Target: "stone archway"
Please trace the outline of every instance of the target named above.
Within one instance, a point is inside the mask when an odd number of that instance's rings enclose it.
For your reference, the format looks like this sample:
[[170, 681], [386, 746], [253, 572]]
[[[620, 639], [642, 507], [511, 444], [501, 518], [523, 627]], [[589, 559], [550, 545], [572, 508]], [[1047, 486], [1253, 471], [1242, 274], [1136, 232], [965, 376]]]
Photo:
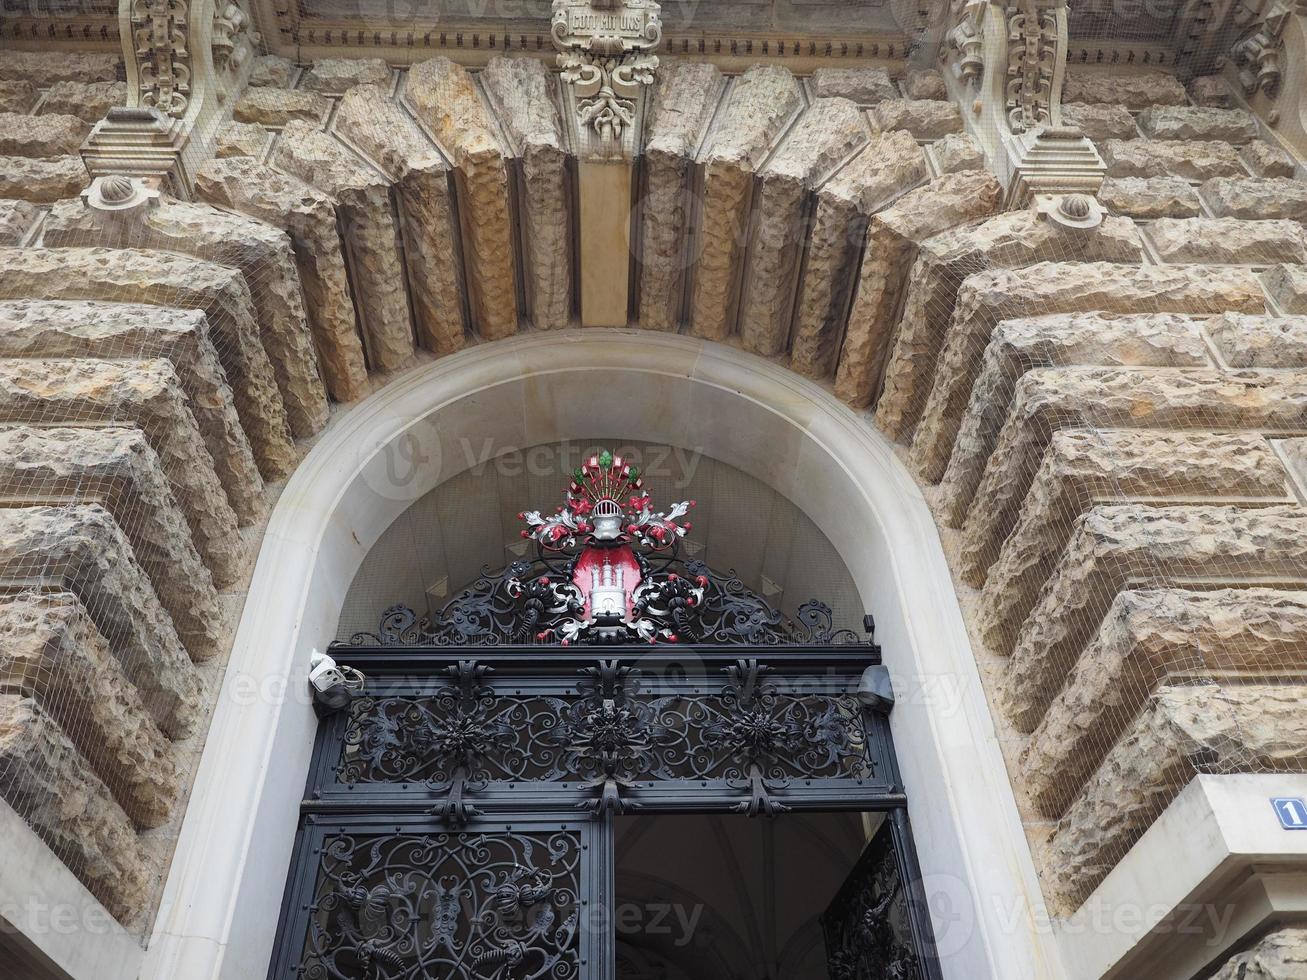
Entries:
[[533, 446], [585, 430], [597, 411], [607, 413], [608, 428], [632, 439], [688, 443], [743, 470], [796, 502], [837, 547], [877, 625], [877, 635], [898, 685], [898, 704], [892, 717], [946, 976], [1045, 976], [1048, 955], [1030, 910], [1038, 906], [1036, 880], [934, 524], [920, 493], [884, 438], [818, 386], [768, 362], [715, 343], [617, 330], [522, 337], [473, 349], [416, 370], [359, 405], [325, 435], [291, 478], [269, 525], [142, 977], [204, 976], [242, 979], [262, 974], [272, 942], [293, 823], [312, 743], [314, 720], [304, 683], [309, 654], [332, 640], [342, 599], [361, 560], [386, 527], [416, 499], [450, 476], [460, 457], [446, 452], [456, 435], [472, 432], [510, 446]]

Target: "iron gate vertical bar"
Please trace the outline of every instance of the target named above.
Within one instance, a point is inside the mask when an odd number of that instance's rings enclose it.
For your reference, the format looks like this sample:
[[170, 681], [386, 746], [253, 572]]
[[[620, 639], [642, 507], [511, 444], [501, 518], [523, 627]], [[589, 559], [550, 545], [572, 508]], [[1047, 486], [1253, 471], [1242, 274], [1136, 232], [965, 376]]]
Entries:
[[892, 837], [900, 871], [911, 929], [913, 946], [924, 980], [942, 980], [936, 947], [932, 920], [906, 808], [900, 807], [890, 811], [888, 817], [891, 822]]

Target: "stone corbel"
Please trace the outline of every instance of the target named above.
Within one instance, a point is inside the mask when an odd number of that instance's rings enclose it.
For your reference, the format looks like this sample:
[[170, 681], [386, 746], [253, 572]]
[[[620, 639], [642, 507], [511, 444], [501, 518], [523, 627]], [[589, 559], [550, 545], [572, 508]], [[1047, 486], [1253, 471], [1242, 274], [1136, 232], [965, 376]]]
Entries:
[[1230, 47], [1230, 58], [1236, 67], [1240, 83], [1246, 96], [1251, 96], [1261, 93], [1273, 101], [1279, 96], [1283, 83], [1284, 34], [1295, 7], [1287, 0], [1266, 0], [1259, 9], [1242, 5], [1235, 21], [1247, 27]]

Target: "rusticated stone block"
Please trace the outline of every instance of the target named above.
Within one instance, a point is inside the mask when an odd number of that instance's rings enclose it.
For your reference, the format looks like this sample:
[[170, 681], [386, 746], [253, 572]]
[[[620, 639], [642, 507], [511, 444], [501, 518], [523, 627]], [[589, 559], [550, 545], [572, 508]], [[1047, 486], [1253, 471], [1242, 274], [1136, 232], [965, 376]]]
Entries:
[[242, 526], [252, 524], [263, 514], [263, 482], [235, 409], [233, 396], [209, 336], [207, 320], [201, 311], [138, 304], [73, 301], [0, 301], [0, 357], [166, 358], [173, 364], [217, 473]]
[[63, 592], [0, 597], [0, 685], [7, 695], [17, 694], [31, 698], [51, 717], [95, 771], [137, 827], [154, 828], [168, 821], [180, 792], [180, 779], [166, 740], [147, 713], [141, 699], [75, 595]]
[[[963, 531], [964, 539], [970, 543], [964, 575], [978, 584], [994, 549], [980, 543], [1002, 541], [1006, 529], [1017, 526], [1019, 513], [1050, 438], [1060, 429], [1083, 426], [1193, 430], [1245, 430], [1294, 431], [1307, 413], [1307, 380], [1302, 375], [1189, 369], [1043, 368], [1028, 372], [1018, 383], [1011, 410], [974, 498], [986, 506], [973, 508]], [[1020, 573], [1019, 567], [1003, 567], [1008, 557], [1005, 551], [986, 579], [979, 626], [986, 643], [1001, 654], [1010, 650], [1021, 616], [1021, 603], [1031, 597], [1017, 591], [1004, 595], [1004, 581]]]
[[999, 322], [990, 338], [941, 484], [940, 515], [946, 526], [961, 526], [1008, 413], [1017, 380], [1027, 371], [1040, 367], [1087, 364], [1128, 367], [1205, 367], [1211, 364], [1198, 319], [1175, 314], [1118, 314], [1096, 312], [1027, 317]]
[[1255, 175], [1268, 178], [1279, 177], [1294, 177], [1296, 172], [1296, 163], [1286, 151], [1271, 143], [1259, 140], [1250, 143], [1240, 149], [1240, 156], [1243, 161]]
[[435, 58], [413, 65], [406, 78], [405, 96], [417, 116], [453, 158], [461, 190], [460, 204], [466, 207], [464, 222], [464, 263], [471, 291], [474, 330], [486, 339], [499, 339], [516, 333], [518, 324], [512, 224], [507, 163], [495, 127], [468, 71], [446, 58]]
[[1206, 75], [1193, 78], [1188, 84], [1187, 88], [1190, 95], [1196, 105], [1217, 108], [1228, 108], [1231, 101], [1230, 91], [1224, 79], [1218, 75]]
[[846, 99], [829, 98], [816, 101], [798, 120], [783, 143], [757, 175], [752, 206], [754, 217], [741, 296], [740, 335], [744, 349], [769, 357], [782, 353], [788, 345], [801, 255], [807, 234], [808, 199], [815, 184], [824, 179], [868, 139], [858, 106]]
[[1055, 829], [1045, 854], [1045, 868], [1057, 870], [1044, 876], [1045, 894], [1059, 912], [1069, 912], [1086, 899], [1119, 859], [1195, 775], [1195, 762], [1221, 760], [1243, 771], [1298, 771], [1307, 760], [1307, 721], [1300, 707], [1307, 688], [1299, 685], [1206, 685], [1161, 688], [1130, 731], [1119, 741]]
[[937, 140], [949, 134], [962, 132], [964, 128], [960, 112], [952, 102], [929, 100], [897, 99], [882, 102], [869, 112], [876, 127], [881, 131], [896, 130], [906, 130], [919, 140]]
[[639, 309], [640, 327], [671, 332], [679, 327], [684, 289], [684, 275], [690, 264], [688, 237], [692, 169], [698, 148], [719, 101], [724, 83], [719, 69], [709, 64], [677, 61], [663, 66], [659, 72], [646, 126], [646, 142], [644, 150], [645, 188], [641, 214], [642, 236]]
[[691, 332], [696, 336], [719, 340], [733, 332], [736, 311], [732, 307], [749, 231], [750, 200], [755, 172], [801, 103], [799, 86], [788, 70], [775, 66], [754, 66], [735, 82], [725, 108], [721, 110], [711, 144], [701, 158], [703, 171], [700, 247], [695, 273], [692, 303]]
[[1159, 71], [1123, 72], [1116, 68], [1103, 69], [1067, 67], [1062, 99], [1064, 103], [1108, 103], [1122, 105], [1129, 109], [1137, 110], [1159, 105], [1183, 106], [1188, 101], [1183, 85], [1172, 75]]
[[1300, 640], [1307, 625], [1307, 593], [1255, 588], [1195, 592], [1171, 589], [1128, 591], [1117, 595], [1095, 637], [1080, 658], [1060, 694], [1049, 707], [1021, 755], [1021, 775], [1026, 794], [1044, 817], [1060, 816], [1118, 738], [1143, 709], [1155, 688], [1171, 674], [1200, 672], [1206, 677], [1217, 679], [1251, 673], [1302, 682], [1307, 676], [1307, 661]]
[[52, 246], [97, 244], [122, 248], [147, 246], [190, 255], [241, 271], [249, 290], [258, 321], [258, 336], [274, 375], [290, 428], [295, 435], [306, 438], [321, 430], [328, 417], [327, 397], [319, 371], [289, 239], [285, 233], [265, 223], [202, 204], [168, 200], [123, 215], [92, 209], [79, 200], [57, 203], [44, 223], [42, 243]]
[[904, 77], [901, 84], [904, 93], [908, 99], [917, 100], [945, 100], [949, 98], [946, 86], [943, 78], [939, 71], [931, 69], [909, 70]]
[[1246, 174], [1236, 147], [1228, 143], [1208, 141], [1173, 141], [1140, 139], [1126, 140], [1111, 139], [1105, 143], [1101, 151], [1110, 177], [1153, 177], [1170, 176], [1199, 181], [1221, 176], [1242, 176]]
[[258, 158], [266, 147], [269, 139], [268, 133], [263, 127], [253, 123], [232, 122], [227, 123], [220, 129], [214, 144], [214, 155], [219, 158], [238, 157], [247, 157]]
[[404, 284], [405, 280], [399, 246], [400, 237], [390, 199], [389, 184], [380, 173], [366, 166], [332, 137], [303, 122], [288, 123], [274, 150], [273, 162], [283, 170], [327, 192], [338, 201], [355, 267], [353, 281], [358, 294], [369, 362], [382, 371], [397, 370], [409, 363], [415, 351]]
[[387, 86], [391, 81], [391, 70], [383, 58], [327, 58], [318, 60], [300, 79], [299, 88], [306, 91], [339, 94], [357, 85], [374, 85]]
[[273, 87], [284, 88], [289, 85], [291, 76], [294, 70], [294, 65], [288, 58], [272, 55], [256, 57], [252, 69], [249, 83], [250, 87]]
[[141, 429], [117, 426], [74, 428], [0, 425], [0, 485], [11, 498], [29, 501], [95, 500], [106, 508], [118, 522], [193, 660], [204, 660], [220, 652], [223, 618], [211, 575], [195, 549], [187, 520], [177, 503], [158, 458]]
[[1152, 106], [1141, 113], [1138, 120], [1140, 129], [1147, 137], [1159, 140], [1198, 140], [1221, 141], [1236, 144], [1247, 143], [1257, 138], [1258, 132], [1256, 121], [1251, 114], [1243, 110], [1188, 106]]
[[242, 548], [236, 519], [219, 482], [171, 364], [163, 360], [0, 359], [0, 421], [19, 424], [128, 423], [142, 428], [159, 458], [191, 528], [195, 543], [221, 588], [235, 582], [242, 569]]
[[137, 563], [128, 542], [109, 513], [97, 504], [0, 508], [0, 570], [7, 579], [30, 582], [39, 587], [53, 586], [76, 594], [140, 696], [150, 716], [170, 738], [179, 739], [193, 734], [199, 719], [202, 691], [196, 670], [183, 649], [171, 621]]
[[[1188, 432], [1161, 432], [1143, 429], [1085, 429], [1056, 432], [1025, 498], [1014, 528], [1004, 542], [1002, 529], [987, 528], [991, 536], [965, 535], [964, 567], [968, 582], [986, 585], [982, 597], [980, 622], [986, 638], [1009, 650], [1016, 634], [1055, 568], [1078, 517], [1096, 505], [1131, 499], [1163, 503], [1181, 500], [1284, 502], [1289, 499], [1287, 475], [1264, 438], [1256, 433], [1213, 434]], [[986, 567], [990, 567], [990, 581], [983, 582]]]
[[121, 923], [131, 926], [146, 910], [153, 882], [153, 867], [130, 822], [105, 785], [89, 771], [85, 761], [54, 722], [31, 698], [7, 694], [0, 696], [0, 794], [95, 896]]
[[30, 81], [22, 80], [13, 80], [11, 81], [0, 81], [0, 113], [27, 113], [35, 103], [37, 98], [37, 91]]
[[1300, 980], [1307, 975], [1307, 929], [1291, 927], [1278, 928], [1259, 939], [1252, 947], [1233, 956], [1212, 976], [1211, 980]]
[[1127, 504], [1095, 507], [1079, 519], [1055, 571], [1026, 620], [1000, 682], [1000, 702], [1006, 715], [1026, 731], [1032, 730], [1063, 685], [1092, 634], [1097, 631], [1116, 594], [1132, 580], [1146, 576], [1159, 586], [1176, 577], [1202, 577], [1208, 587], [1225, 583], [1237, 586], [1258, 575], [1302, 578], [1307, 569], [1307, 514], [1294, 505], [1251, 508], [1236, 506], [1150, 506]]
[[1262, 282], [1268, 296], [1286, 313], [1299, 314], [1307, 313], [1307, 267], [1300, 265], [1276, 265], [1265, 271], [1262, 276]]
[[74, 115], [44, 115], [34, 116], [11, 113], [0, 113], [0, 153], [23, 157], [50, 158], [76, 154], [91, 129], [90, 125]]
[[498, 107], [498, 116], [519, 158], [526, 189], [524, 207], [527, 294], [533, 325], [546, 329], [564, 328], [571, 323], [571, 213], [566, 142], [551, 91], [552, 72], [537, 58], [491, 58], [483, 74], [484, 83]]
[[1307, 368], [1307, 315], [1294, 315], [1282, 317], [1228, 313], [1208, 322], [1206, 331], [1227, 364], [1234, 368]]
[[975, 171], [944, 176], [908, 193], [869, 221], [862, 264], [835, 379], [835, 395], [856, 408], [865, 408], [877, 397], [883, 365], [894, 341], [893, 334], [913, 263], [921, 242], [948, 229], [994, 213], [998, 208], [1002, 189], [993, 174]]
[[1302, 226], [1297, 221], [1275, 220], [1246, 221], [1236, 218], [1210, 218], [1163, 219], [1148, 223], [1145, 232], [1161, 260], [1169, 263], [1266, 264], [1278, 262], [1301, 263], [1307, 260], [1307, 244]]
[[63, 81], [55, 84], [47, 91], [39, 110], [41, 114], [64, 114], [74, 116], [92, 124], [103, 119], [111, 107], [125, 105], [127, 92], [126, 82], [89, 82]]
[[927, 178], [929, 171], [924, 151], [908, 133], [899, 131], [874, 136], [865, 149], [819, 189], [799, 292], [797, 319], [791, 350], [791, 368], [806, 376], [818, 378], [832, 374], [848, 312], [866, 229], [867, 217]]
[[260, 341], [259, 328], [248, 286], [239, 270], [171, 252], [120, 248], [47, 248], [0, 249], [0, 299], [64, 299], [157, 304], [204, 311], [242, 422], [264, 477], [277, 480], [293, 468], [298, 458], [288, 427], [285, 409], [268, 357]]
[[1195, 217], [1201, 214], [1202, 208], [1198, 192], [1188, 181], [1174, 177], [1121, 177], [1104, 179], [1098, 194], [1099, 201], [1113, 213], [1141, 220], [1160, 218], [1178, 218]]
[[46, 159], [30, 159], [22, 157], [0, 155], [0, 197], [25, 200], [34, 203], [49, 203], [77, 195], [90, 181], [80, 156], [65, 156]]
[[6, 50], [4, 61], [0, 65], [0, 80], [25, 80], [44, 89], [60, 81], [113, 81], [118, 78], [121, 61], [118, 55], [63, 52], [48, 50], [34, 51]]
[[1272, 219], [1307, 220], [1307, 183], [1284, 177], [1276, 178], [1215, 178], [1204, 183], [1201, 188], [1202, 196], [1217, 218], [1261, 220]]
[[291, 236], [310, 323], [321, 360], [323, 376], [331, 396], [342, 402], [354, 401], [366, 392], [368, 381], [362, 346], [355, 324], [354, 304], [337, 227], [335, 200], [303, 182], [246, 158], [208, 161], [196, 171], [196, 194], [210, 203], [248, 214], [288, 232]]
[[235, 121], [253, 123], [271, 127], [283, 127], [292, 121], [300, 121], [315, 126], [321, 126], [331, 109], [331, 101], [323, 96], [313, 92], [266, 87], [255, 87], [247, 89], [234, 110]]
[[952, 133], [935, 142], [931, 148], [941, 173], [955, 173], [965, 171], [985, 169], [985, 155], [979, 143], [971, 135], [963, 133]]
[[[1069, 313], [1078, 311], [1216, 313], [1232, 310], [1262, 313], [1265, 303], [1251, 271], [1194, 267], [1166, 267], [1087, 262], [1083, 263], [1043, 263], [1023, 269], [979, 272], [967, 278], [959, 289], [943, 351], [913, 444], [912, 458], [923, 478], [936, 482], [946, 467], [985, 347], [997, 320], [1047, 313]], [[922, 395], [904, 388], [896, 403], [909, 406]]]
[[1138, 130], [1133, 114], [1123, 105], [1087, 103], [1062, 103], [1062, 125], [1079, 129], [1087, 138], [1096, 143], [1111, 139], [1132, 140], [1138, 136]]
[[884, 68], [819, 68], [812, 73], [810, 81], [813, 98], [845, 98], [861, 105], [873, 105], [886, 100], [900, 98], [887, 72]]
[[27, 201], [0, 199], [0, 245], [17, 245], [36, 221], [39, 211]]
[[[906, 441], [922, 416], [930, 422], [924, 437], [927, 446], [934, 437], [933, 416], [920, 414], [945, 345], [961, 342], [958, 324], [949, 319], [968, 273], [977, 268], [1018, 268], [1071, 255], [1084, 262], [1137, 263], [1144, 258], [1132, 220], [1110, 216], [1087, 234], [1065, 228], [1034, 209], [996, 215], [977, 225], [950, 230], [924, 243], [907, 293], [876, 414], [877, 425], [893, 438]], [[977, 337], [973, 354], [978, 361], [989, 338], [987, 325], [976, 325], [985, 332]], [[932, 483], [942, 474], [943, 465], [929, 468]], [[914, 458], [921, 452], [914, 444]]]
[[463, 347], [464, 331], [449, 170], [440, 153], [406, 113], [377, 86], [357, 86], [342, 98], [335, 121], [337, 131], [370, 156], [395, 184], [401, 205], [401, 219], [410, 291], [419, 337], [426, 348], [443, 355]]

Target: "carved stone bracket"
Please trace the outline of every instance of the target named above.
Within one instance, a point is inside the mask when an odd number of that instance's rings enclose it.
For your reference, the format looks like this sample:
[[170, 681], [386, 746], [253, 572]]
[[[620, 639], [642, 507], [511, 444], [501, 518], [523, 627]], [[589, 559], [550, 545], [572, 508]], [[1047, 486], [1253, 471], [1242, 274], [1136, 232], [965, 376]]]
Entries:
[[1246, 95], [1251, 96], [1260, 92], [1270, 99], [1278, 98], [1283, 82], [1284, 33], [1296, 6], [1289, 0], [1253, 0], [1252, 4], [1242, 3], [1234, 15], [1236, 23], [1247, 25], [1230, 47], [1230, 58], [1236, 67], [1240, 83]]
[[186, 0], [131, 0], [131, 21], [135, 63], [137, 70], [138, 104], [179, 118], [184, 115], [189, 102], [192, 70], [189, 43], [189, 8]]

